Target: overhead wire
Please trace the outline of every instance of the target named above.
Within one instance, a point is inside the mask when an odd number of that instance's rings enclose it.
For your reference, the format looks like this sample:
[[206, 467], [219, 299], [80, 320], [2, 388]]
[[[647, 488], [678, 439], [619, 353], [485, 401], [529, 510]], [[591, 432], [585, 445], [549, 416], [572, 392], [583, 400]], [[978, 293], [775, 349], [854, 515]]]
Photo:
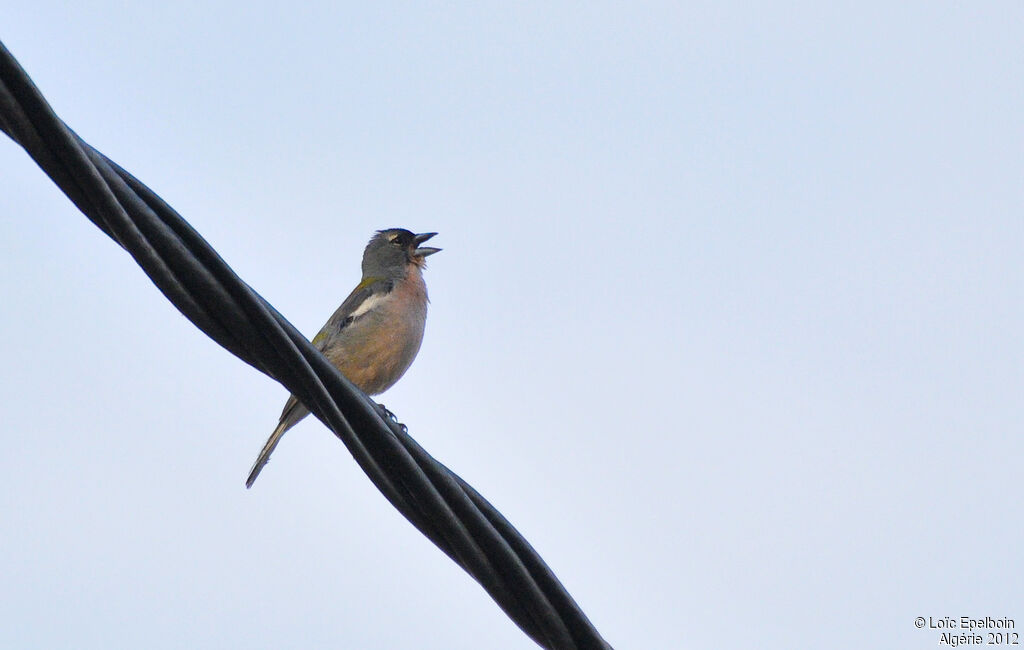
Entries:
[[148, 187], [79, 137], [57, 116], [22, 67], [0, 41], [0, 129], [19, 144], [64, 193], [95, 225], [127, 251], [175, 307], [213, 340], [240, 359], [283, 384], [344, 443], [362, 470], [398, 511], [477, 582], [530, 638], [546, 649], [611, 649], [546, 563], [521, 534], [475, 489], [424, 450], [399, 422], [352, 385], [282, 315], [243, 281], [189, 223]]

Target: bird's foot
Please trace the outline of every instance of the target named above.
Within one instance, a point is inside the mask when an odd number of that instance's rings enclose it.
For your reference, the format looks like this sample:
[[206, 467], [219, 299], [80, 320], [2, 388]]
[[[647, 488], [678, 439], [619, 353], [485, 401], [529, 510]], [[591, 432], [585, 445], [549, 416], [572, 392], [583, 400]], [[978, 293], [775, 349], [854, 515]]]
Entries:
[[397, 418], [394, 413], [389, 410], [386, 406], [381, 403], [377, 403], [377, 407], [382, 411], [387, 418], [393, 421], [397, 422]]
[[378, 408], [382, 411], [386, 418], [399, 425], [403, 432], [405, 433], [409, 432], [407, 426], [399, 421], [396, 415], [388, 409], [382, 403], [377, 403]]

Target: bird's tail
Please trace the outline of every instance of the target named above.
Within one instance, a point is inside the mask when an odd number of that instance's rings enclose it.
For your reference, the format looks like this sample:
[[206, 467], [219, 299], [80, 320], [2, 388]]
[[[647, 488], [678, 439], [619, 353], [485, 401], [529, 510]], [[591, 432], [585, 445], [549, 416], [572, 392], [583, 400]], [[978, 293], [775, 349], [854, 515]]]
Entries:
[[262, 449], [256, 461], [251, 470], [246, 482], [246, 487], [250, 488], [268, 461], [270, 456], [276, 447], [284, 433], [290, 428], [290, 424], [287, 419], [282, 419], [268, 439]]

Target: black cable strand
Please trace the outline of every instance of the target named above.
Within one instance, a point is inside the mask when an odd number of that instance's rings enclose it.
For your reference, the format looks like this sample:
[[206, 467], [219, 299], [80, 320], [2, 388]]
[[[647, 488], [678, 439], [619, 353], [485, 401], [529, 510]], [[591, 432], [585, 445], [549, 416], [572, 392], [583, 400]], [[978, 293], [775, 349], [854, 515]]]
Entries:
[[398, 422], [383, 416], [380, 408], [349, 383], [288, 321], [244, 282], [184, 219], [147, 187], [81, 139], [58, 118], [9, 51], [0, 42], [0, 129], [18, 143], [90, 220], [128, 252], [178, 310], [225, 349], [284, 385], [339, 437], [376, 487], [413, 525], [477, 581], [527, 635], [545, 648], [611, 649], [539, 555], [497, 510], [469, 485], [424, 451]]

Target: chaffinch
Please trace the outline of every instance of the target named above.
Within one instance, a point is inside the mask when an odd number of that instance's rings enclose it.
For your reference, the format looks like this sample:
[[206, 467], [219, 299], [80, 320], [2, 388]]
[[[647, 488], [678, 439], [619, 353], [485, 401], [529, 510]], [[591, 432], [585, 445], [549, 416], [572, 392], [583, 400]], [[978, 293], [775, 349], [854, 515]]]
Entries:
[[[428, 297], [422, 274], [426, 257], [441, 249], [420, 246], [437, 233], [415, 234], [405, 229], [393, 228], [378, 231], [366, 246], [362, 260], [362, 280], [334, 313], [312, 341], [313, 345], [355, 385], [369, 395], [382, 393], [398, 381], [410, 366], [421, 346], [427, 311]], [[284, 433], [309, 414], [309, 410], [293, 396], [287, 400], [278, 424], [262, 449], [246, 481], [247, 488], [251, 487]]]

